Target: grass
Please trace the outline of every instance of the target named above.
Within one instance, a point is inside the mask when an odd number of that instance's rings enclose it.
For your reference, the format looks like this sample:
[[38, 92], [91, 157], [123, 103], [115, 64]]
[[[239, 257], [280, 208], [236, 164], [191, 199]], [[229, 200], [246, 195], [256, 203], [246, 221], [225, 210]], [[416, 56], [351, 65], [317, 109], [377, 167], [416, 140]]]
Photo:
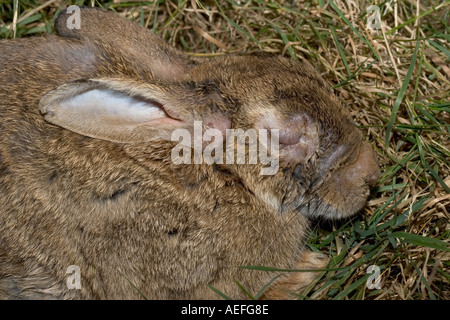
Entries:
[[[144, 25], [173, 45], [193, 55], [206, 56], [235, 53], [264, 51], [310, 61], [330, 84], [345, 106], [351, 111], [354, 121], [377, 152], [382, 170], [382, 176], [365, 209], [353, 219], [338, 223], [317, 222], [308, 243], [311, 250], [324, 252], [331, 257], [330, 265], [304, 293], [300, 299], [450, 299], [450, 248], [449, 244], [450, 178], [449, 151], [450, 95], [450, 1], [413, 0], [377, 1], [306, 0], [302, 1], [245, 0], [157, 0], [140, 2], [132, 1], [81, 1], [69, 1], [77, 5], [93, 5], [116, 11]], [[68, 3], [63, 1], [0, 0], [0, 38], [9, 38], [30, 36], [52, 31], [53, 18]], [[366, 26], [373, 13], [367, 13], [366, 9], [373, 4], [379, 5], [381, 17], [381, 30], [371, 30]], [[368, 289], [366, 282], [372, 275], [366, 271], [370, 265], [378, 266], [380, 271], [380, 289]], [[262, 294], [245, 292], [251, 298]], [[227, 298], [226, 293], [219, 293], [218, 297]]]

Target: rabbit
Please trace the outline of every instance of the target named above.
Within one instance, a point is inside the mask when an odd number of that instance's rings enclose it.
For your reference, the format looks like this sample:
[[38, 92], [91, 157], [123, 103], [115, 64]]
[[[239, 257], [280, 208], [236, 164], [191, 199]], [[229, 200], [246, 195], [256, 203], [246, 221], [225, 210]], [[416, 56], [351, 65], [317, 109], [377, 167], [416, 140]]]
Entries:
[[[266, 287], [261, 299], [293, 299], [313, 281], [319, 270], [327, 266], [327, 256], [305, 249], [312, 219], [319, 218], [335, 220], [354, 216], [366, 203], [370, 188], [379, 180], [379, 169], [375, 153], [327, 84], [309, 63], [271, 55], [225, 55], [207, 59], [190, 56], [170, 46], [146, 29], [118, 14], [94, 8], [80, 8], [80, 28], [72, 28], [68, 22], [74, 13], [64, 10], [55, 21], [55, 35], [0, 41], [0, 289], [0, 299], [200, 299], [218, 299], [211, 286], [236, 299], [248, 298], [235, 281], [254, 294]], [[278, 161], [272, 174], [261, 174], [267, 163], [222, 161], [174, 164], [172, 151], [180, 143], [172, 139], [175, 130], [195, 134], [194, 123], [201, 123], [201, 130], [226, 135], [231, 129], [264, 130], [270, 133], [265, 147], [278, 145]], [[267, 266], [282, 269], [308, 269], [312, 272], [265, 272], [241, 266]], [[199, 150], [205, 150], [209, 141], [201, 141]]]

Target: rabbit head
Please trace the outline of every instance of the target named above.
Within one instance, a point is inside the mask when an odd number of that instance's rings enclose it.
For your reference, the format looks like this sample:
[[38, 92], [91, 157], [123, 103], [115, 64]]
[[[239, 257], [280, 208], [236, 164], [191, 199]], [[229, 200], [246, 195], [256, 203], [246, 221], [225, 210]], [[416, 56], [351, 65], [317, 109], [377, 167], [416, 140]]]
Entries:
[[[271, 281], [270, 276], [232, 267], [259, 264], [286, 268], [295, 266], [306, 236], [309, 217], [343, 218], [354, 214], [365, 204], [369, 189], [378, 179], [378, 169], [373, 151], [322, 79], [308, 63], [271, 56], [222, 56], [211, 59], [199, 59], [179, 52], [143, 28], [118, 15], [96, 9], [82, 8], [79, 29], [67, 27], [71, 13], [63, 12], [55, 22], [56, 36], [0, 41], [0, 105], [3, 115], [0, 121], [0, 243], [0, 292], [14, 290], [25, 296], [26, 279], [41, 283], [45, 277], [45, 292], [57, 297], [118, 298], [137, 296], [129, 281], [152, 298], [205, 298], [214, 296], [205, 284], [240, 294], [233, 284], [236, 279], [254, 291]], [[80, 292], [67, 290], [62, 282], [68, 265], [80, 266], [85, 285]], [[223, 148], [232, 129], [256, 134], [257, 161], [251, 161], [251, 137], [227, 149]], [[182, 154], [189, 164], [174, 162], [174, 155]], [[243, 163], [234, 158], [242, 148], [245, 154]], [[36, 285], [30, 296], [34, 298], [41, 287]], [[174, 139], [174, 132], [180, 134], [187, 139]], [[213, 160], [201, 159], [208, 152]], [[270, 161], [260, 162], [262, 153]]]
[[[119, 56], [139, 65], [142, 80], [138, 77], [94, 79], [68, 83], [49, 93], [41, 101], [41, 110], [47, 121], [84, 135], [116, 142], [131, 143], [162, 140], [170, 141], [174, 130], [185, 129], [192, 133], [194, 121], [202, 122], [204, 129], [216, 129], [225, 137], [227, 129], [237, 128], [245, 131], [251, 129], [279, 130], [279, 167], [276, 173], [261, 177], [261, 164], [250, 165], [247, 158], [246, 165], [227, 165], [226, 169], [236, 175], [251, 192], [278, 211], [296, 210], [308, 216], [322, 216], [333, 219], [352, 215], [364, 206], [368, 193], [368, 187], [377, 182], [379, 173], [374, 154], [369, 144], [363, 141], [361, 134], [352, 123], [350, 118], [323, 80], [307, 62], [296, 62], [282, 57], [266, 56], [225, 56], [205, 60], [191, 58], [176, 51], [137, 26], [128, 23], [125, 35], [118, 34], [115, 19], [104, 13], [103, 19], [89, 19], [90, 11], [86, 11], [85, 25], [80, 30], [68, 29], [64, 17], [57, 20], [56, 27], [59, 34], [66, 37], [72, 37], [126, 49]], [[128, 69], [131, 63], [122, 62]]]

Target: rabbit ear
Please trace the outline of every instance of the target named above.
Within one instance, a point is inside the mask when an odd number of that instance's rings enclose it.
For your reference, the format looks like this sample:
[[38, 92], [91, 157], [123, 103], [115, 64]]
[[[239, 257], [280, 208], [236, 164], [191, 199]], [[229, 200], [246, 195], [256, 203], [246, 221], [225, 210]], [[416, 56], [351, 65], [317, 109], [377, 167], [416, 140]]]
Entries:
[[168, 98], [160, 88], [147, 84], [141, 84], [134, 81], [108, 79], [78, 81], [65, 84], [46, 94], [40, 101], [40, 109], [47, 121], [54, 124], [83, 135], [119, 143], [131, 143], [144, 142], [157, 139], [170, 140], [172, 131], [178, 128], [188, 127], [186, 122], [182, 121], [174, 111], [166, 106]]
[[[69, 38], [73, 38], [90, 41], [102, 45], [106, 45], [121, 51], [123, 56], [129, 61], [136, 61], [140, 67], [146, 66], [151, 73], [158, 79], [163, 80], [173, 80], [184, 74], [190, 67], [198, 61], [175, 49], [146, 29], [120, 15], [95, 8], [89, 8], [85, 7], [75, 11], [65, 10], [58, 16], [55, 22], [55, 29], [58, 35]], [[75, 18], [79, 18], [79, 28], [77, 28], [71, 23]]]

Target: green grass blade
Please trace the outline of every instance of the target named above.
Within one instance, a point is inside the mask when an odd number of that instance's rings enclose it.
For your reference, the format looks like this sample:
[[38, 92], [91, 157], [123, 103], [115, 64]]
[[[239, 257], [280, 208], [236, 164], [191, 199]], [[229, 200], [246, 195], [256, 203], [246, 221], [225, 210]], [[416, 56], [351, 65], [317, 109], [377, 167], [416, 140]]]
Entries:
[[449, 60], [450, 58], [450, 50], [449, 50], [445, 48], [439, 44], [435, 42], [430, 39], [427, 39], [428, 44], [429, 43], [441, 51], [445, 54], [447, 55], [447, 60]]
[[333, 300], [340, 300], [346, 297], [353, 291], [362, 285], [366, 283], [367, 279], [372, 275], [370, 274], [366, 274], [366, 275], [356, 281], [350, 285], [334, 297]]
[[389, 149], [389, 144], [391, 137], [392, 130], [396, 119], [399, 108], [411, 79], [412, 75], [415, 65], [420, 45], [421, 41], [418, 40], [412, 57], [411, 62], [401, 88], [395, 101], [392, 109], [390, 118], [387, 127], [385, 139], [385, 145], [387, 152]]
[[338, 39], [334, 26], [333, 26], [330, 24], [329, 26], [339, 54], [343, 62], [346, 69], [347, 73], [349, 77], [351, 76], [351, 72], [345, 55], [343, 51], [342, 47]]
[[400, 241], [409, 243], [414, 245], [432, 248], [439, 250], [446, 251], [450, 251], [450, 244], [440, 240], [426, 237], [415, 234], [412, 234], [404, 232], [395, 232], [391, 234], [390, 233], [389, 237], [395, 239], [403, 239]]
[[366, 59], [366, 60], [362, 62], [354, 72], [346, 79], [340, 83], [337, 84], [333, 86], [333, 89], [335, 89], [343, 86], [347, 84], [357, 76], [363, 72], [364, 72], [370, 68], [376, 60], [374, 60], [370, 63], [363, 69], [362, 69], [365, 63], [369, 58]]
[[268, 283], [256, 294], [254, 298], [257, 300], [259, 300], [264, 293], [271, 284], [282, 275], [278, 275], [275, 277]]
[[430, 173], [438, 182], [444, 189], [447, 193], [450, 193], [450, 189], [436, 171], [431, 167], [426, 159], [425, 155], [423, 151], [422, 144], [419, 139], [417, 133], [415, 134], [420, 157], [422, 163]]
[[223, 293], [222, 292], [211, 285], [209, 284], [207, 284], [208, 287], [217, 294], [221, 297], [226, 300], [232, 300], [232, 299]]
[[256, 298], [242, 285], [237, 281], [234, 282], [238, 285], [238, 286], [244, 293], [247, 297], [252, 300], [256, 300]]
[[140, 289], [136, 287], [132, 281], [121, 272], [119, 270], [119, 272], [127, 281], [139, 294], [144, 300], [148, 300], [147, 298]]

